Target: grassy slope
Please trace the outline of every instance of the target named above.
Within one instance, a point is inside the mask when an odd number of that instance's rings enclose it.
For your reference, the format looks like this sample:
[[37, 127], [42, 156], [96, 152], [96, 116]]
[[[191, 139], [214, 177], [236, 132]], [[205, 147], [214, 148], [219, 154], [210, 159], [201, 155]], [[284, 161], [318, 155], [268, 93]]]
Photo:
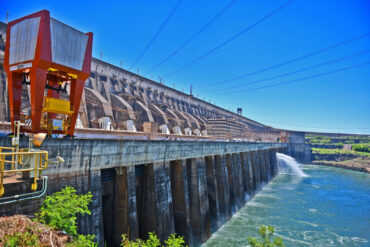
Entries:
[[321, 154], [351, 154], [361, 156], [369, 156], [370, 158], [370, 153], [364, 152], [360, 152], [352, 150], [334, 149], [315, 148], [314, 148], [312, 148], [313, 155], [314, 154], [316, 153]]
[[[359, 145], [370, 146], [370, 137], [365, 136], [357, 137], [358, 136], [352, 137], [351, 136], [345, 137], [339, 137], [317, 136], [306, 136], [306, 143], [314, 144], [318, 147], [312, 149], [313, 156], [314, 158], [313, 163], [318, 164], [327, 165], [357, 170], [370, 173], [370, 152], [361, 152], [353, 150], [341, 149], [347, 146], [346, 144], [351, 144], [353, 149], [354, 145]], [[330, 158], [330, 160], [325, 160], [326, 158]], [[320, 148], [321, 145], [324, 148]]]

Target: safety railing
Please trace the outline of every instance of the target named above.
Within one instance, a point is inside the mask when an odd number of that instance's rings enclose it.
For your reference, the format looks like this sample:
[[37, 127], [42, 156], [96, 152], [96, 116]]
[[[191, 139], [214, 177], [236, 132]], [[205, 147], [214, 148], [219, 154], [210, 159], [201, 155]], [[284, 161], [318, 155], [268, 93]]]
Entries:
[[32, 150], [24, 149], [16, 150], [16, 148], [4, 147], [0, 147], [0, 198], [4, 193], [4, 178], [6, 174], [18, 175], [28, 173], [33, 180], [31, 187], [32, 192], [37, 190], [37, 179], [42, 176], [42, 171], [47, 168], [48, 164], [48, 152], [41, 150]]

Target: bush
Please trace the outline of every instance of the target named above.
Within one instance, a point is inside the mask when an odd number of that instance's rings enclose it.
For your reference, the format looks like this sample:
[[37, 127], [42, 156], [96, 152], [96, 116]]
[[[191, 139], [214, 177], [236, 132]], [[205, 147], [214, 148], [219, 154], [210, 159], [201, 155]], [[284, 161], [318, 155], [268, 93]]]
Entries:
[[[39, 246], [39, 238], [38, 236], [28, 232], [22, 232], [24, 233], [17, 232], [12, 233], [14, 234], [7, 234], [3, 236], [3, 239], [0, 239], [0, 244], [1, 246], [8, 247], [28, 246], [31, 247], [35, 246]], [[2, 244], [3, 242], [3, 245], [1, 245]]]
[[[157, 236], [156, 234], [151, 232], [149, 235], [148, 239], [146, 241], [139, 239], [133, 240], [135, 241], [130, 241], [124, 233], [122, 236], [122, 241], [120, 246], [123, 247], [157, 247], [161, 246], [160, 241]], [[185, 242], [181, 236], [177, 237], [175, 233], [174, 232], [165, 242], [165, 247], [182, 247]]]
[[356, 144], [352, 145], [352, 150], [360, 152], [366, 152], [370, 153], [370, 146], [365, 144]]
[[93, 235], [76, 235], [78, 236], [74, 238], [73, 242], [66, 245], [66, 247], [97, 247], [98, 245], [99, 244], [94, 242], [95, 236]]
[[57, 192], [50, 196], [47, 196], [42, 205], [40, 209], [39, 213], [36, 214], [36, 221], [41, 223], [46, 224], [55, 229], [61, 230], [65, 232], [73, 237], [73, 241], [66, 246], [73, 247], [94, 247], [98, 245], [94, 241], [95, 235], [81, 235], [77, 234], [77, 229], [76, 214], [92, 214], [88, 207], [92, 199], [92, 195], [91, 192], [83, 195], [77, 195], [76, 190], [72, 187], [68, 186], [59, 192]]
[[42, 205], [40, 209], [39, 213], [36, 214], [37, 220], [41, 223], [46, 224], [54, 228], [64, 231], [68, 234], [77, 237], [77, 231], [76, 214], [91, 214], [90, 209], [89, 211], [88, 206], [92, 199], [92, 195], [90, 192], [84, 195], [77, 195], [76, 190], [72, 187], [65, 187], [61, 192], [57, 192], [50, 196], [47, 196]]
[[174, 234], [171, 234], [171, 235], [165, 242], [168, 247], [179, 247], [183, 246], [183, 245], [185, 242], [181, 236], [177, 237], [176, 236], [175, 232]]
[[252, 237], [248, 237], [248, 241], [251, 246], [252, 247], [284, 247], [283, 240], [282, 238], [278, 237], [271, 241], [271, 238], [274, 234], [274, 228], [275, 227], [271, 226], [262, 225], [259, 230], [258, 232], [261, 238], [261, 240], [257, 240], [256, 238]]

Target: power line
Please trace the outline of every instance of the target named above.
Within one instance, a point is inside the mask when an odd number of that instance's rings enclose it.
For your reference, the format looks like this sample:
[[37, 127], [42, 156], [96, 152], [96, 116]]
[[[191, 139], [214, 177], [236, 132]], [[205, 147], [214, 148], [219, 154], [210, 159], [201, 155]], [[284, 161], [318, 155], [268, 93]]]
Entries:
[[184, 48], [199, 35], [203, 32], [212, 24], [226, 12], [237, 0], [232, 0], [220, 11], [211, 19], [204, 25], [198, 30], [189, 38], [184, 42], [176, 49], [161, 61], [158, 64], [151, 68], [149, 72], [147, 73], [150, 73], [165, 63], [171, 58], [177, 54], [178, 52]]
[[257, 90], [266, 88], [275, 87], [283, 85], [301, 81], [312, 79], [325, 76], [328, 75], [344, 71], [360, 67], [370, 64], [370, 60], [366, 62], [362, 63], [351, 66], [346, 67], [339, 69], [334, 70], [327, 72], [317, 74], [296, 79], [282, 82], [268, 85], [259, 87], [252, 88], [244, 90], [240, 90], [231, 92], [224, 93], [223, 95], [231, 94], [235, 94], [247, 92]]
[[252, 72], [237, 76], [229, 79], [214, 83], [205, 85], [197, 89], [203, 88], [209, 85], [215, 86], [216, 85], [237, 80], [251, 76], [257, 74], [271, 70], [294, 62], [316, 55], [339, 47], [370, 36], [370, 32], [367, 33], [363, 34], [341, 42], [312, 52], [306, 54], [302, 56], [297, 57], [274, 65], [269, 67], [268, 67]]
[[157, 31], [153, 37], [149, 42], [144, 49], [140, 54], [132, 65], [131, 65], [130, 69], [138, 63], [139, 61], [144, 55], [156, 39], [167, 24], [174, 14], [181, 4], [183, 0], [179, 0], [171, 11], [170, 13]]
[[296, 70], [287, 73], [283, 73], [278, 75], [269, 77], [262, 79], [249, 82], [235, 85], [229, 87], [211, 90], [207, 91], [209, 92], [213, 92], [222, 90], [223, 91], [242, 87], [251, 85], [276, 79], [292, 75], [298, 73], [311, 70], [314, 69], [327, 65], [339, 62], [358, 56], [365, 54], [370, 52], [370, 50], [365, 50], [360, 52], [359, 52], [346, 56], [342, 57], [322, 63]]
[[202, 54], [202, 55], [198, 57], [186, 64], [178, 68], [167, 74], [167, 75], [171, 75], [180, 71], [188, 67], [206, 57], [223, 47], [225, 46], [240, 36], [251, 30], [260, 24], [279, 12], [292, 3], [295, 0], [289, 0], [279, 7], [273, 10], [273, 11], [259, 19], [255, 22], [242, 30], [228, 39], [224, 41], [215, 47]]

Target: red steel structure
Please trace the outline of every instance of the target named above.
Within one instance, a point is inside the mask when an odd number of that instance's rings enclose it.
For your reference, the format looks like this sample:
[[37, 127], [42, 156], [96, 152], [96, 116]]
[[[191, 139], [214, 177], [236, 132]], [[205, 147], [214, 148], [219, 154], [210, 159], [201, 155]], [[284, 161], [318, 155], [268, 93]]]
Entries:
[[[21, 132], [57, 134], [65, 134], [73, 137], [85, 80], [89, 77], [91, 66], [93, 33], [83, 33], [50, 17], [49, 11], [43, 10], [13, 21], [8, 24], [5, 50], [4, 65], [8, 78], [8, 87], [10, 114], [12, 128], [14, 132], [14, 121], [27, 121], [32, 123], [22, 125]], [[25, 84], [30, 86], [30, 114], [24, 115], [21, 108], [22, 98], [22, 88]], [[52, 119], [57, 119], [63, 123], [63, 128], [54, 128]], [[61, 94], [69, 95], [68, 97], [61, 98]]]

